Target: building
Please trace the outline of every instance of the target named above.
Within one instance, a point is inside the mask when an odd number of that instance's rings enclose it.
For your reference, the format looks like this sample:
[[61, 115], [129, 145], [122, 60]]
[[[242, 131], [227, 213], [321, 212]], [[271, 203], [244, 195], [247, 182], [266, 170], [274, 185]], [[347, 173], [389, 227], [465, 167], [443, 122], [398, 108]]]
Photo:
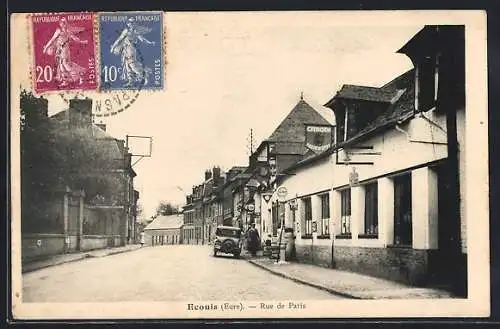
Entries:
[[144, 228], [145, 244], [147, 246], [168, 245], [183, 244], [181, 232], [183, 224], [183, 216], [180, 214], [174, 214], [176, 215], [163, 216], [159, 216], [154, 219], [149, 225]]
[[182, 242], [185, 244], [193, 244], [195, 240], [195, 229], [194, 222], [195, 212], [193, 200], [193, 195], [187, 195], [186, 198], [186, 204], [183, 208], [182, 215], [183, 213], [183, 222], [184, 224], [182, 230]]
[[259, 214], [256, 226], [259, 230], [261, 237], [271, 235], [276, 241], [283, 221], [279, 219], [280, 207], [274, 200], [269, 200], [268, 196], [275, 190], [277, 178], [283, 176], [287, 169], [304, 158], [317, 154], [329, 148], [334, 141], [335, 126], [307, 102], [301, 97], [299, 101], [273, 132], [270, 137], [261, 143], [250, 159], [251, 170], [253, 181], [247, 186], [255, 194], [254, 198], [259, 199], [258, 210]]
[[410, 57], [415, 67], [380, 88], [346, 85], [325, 105], [334, 111], [337, 123], [336, 144], [322, 153], [304, 158], [287, 169], [278, 184], [287, 188], [289, 196], [281, 208], [286, 217], [285, 226], [294, 229], [297, 261], [360, 272], [416, 285], [434, 285], [447, 286], [461, 296], [466, 293], [466, 250], [464, 170], [465, 93], [464, 26], [427, 26], [398, 51]]
[[184, 219], [183, 238], [184, 243], [189, 244], [207, 244], [212, 241], [215, 231], [216, 226], [223, 222], [223, 204], [222, 189], [224, 184], [225, 178], [219, 167], [214, 167], [210, 170], [206, 170], [203, 183], [193, 187], [191, 195], [186, 196], [186, 204], [183, 208]]
[[238, 209], [234, 207], [234, 199], [233, 192], [235, 188], [239, 185], [242, 179], [242, 175], [247, 169], [247, 167], [235, 166], [226, 172], [224, 184], [221, 187], [222, 215], [222, 221], [223, 225], [228, 226], [238, 225], [237, 220], [239, 213]]
[[[124, 245], [134, 241], [135, 211], [136, 199], [138, 195], [134, 193], [133, 180], [136, 175], [131, 165], [131, 156], [123, 141], [106, 134], [105, 125], [95, 125], [92, 121], [92, 99], [71, 99], [68, 108], [44, 120], [45, 135], [40, 143], [49, 149], [42, 158], [38, 159], [36, 165], [45, 172], [39, 175], [57, 178], [46, 189], [37, 189], [38, 201], [27, 200], [30, 205], [40, 210], [36, 216], [27, 215], [22, 217], [23, 227], [23, 259], [61, 253], [87, 250]], [[29, 195], [34, 191], [25, 188], [22, 194]], [[42, 102], [42, 106], [48, 106], [48, 102]]]

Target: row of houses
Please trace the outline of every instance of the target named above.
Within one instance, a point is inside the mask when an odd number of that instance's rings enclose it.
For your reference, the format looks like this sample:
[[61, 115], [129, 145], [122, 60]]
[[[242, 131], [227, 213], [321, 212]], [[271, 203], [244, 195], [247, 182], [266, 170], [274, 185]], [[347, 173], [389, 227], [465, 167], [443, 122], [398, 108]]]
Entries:
[[[37, 126], [21, 132], [22, 195], [21, 207], [22, 259], [27, 261], [50, 255], [119, 246], [138, 242], [137, 207], [139, 192], [133, 188], [136, 174], [131, 165], [131, 155], [124, 141], [108, 135], [104, 124], [94, 124], [91, 111], [92, 107], [92, 99], [70, 99], [68, 108], [50, 116], [48, 114], [48, 101], [42, 97], [38, 98], [26, 93], [23, 97], [29, 101], [21, 103], [24, 113], [35, 112], [43, 113]], [[34, 131], [37, 137], [36, 141], [27, 139]], [[37, 150], [25, 143], [36, 144]]]
[[[262, 237], [278, 239], [283, 229], [294, 234], [295, 261], [360, 272], [417, 285], [448, 285], [461, 295], [466, 291], [467, 259], [464, 170], [465, 138], [465, 47], [463, 26], [426, 26], [396, 52], [408, 57], [413, 64], [413, 68], [379, 87], [344, 85], [325, 104], [334, 114], [335, 122], [329, 121], [302, 98], [270, 136], [264, 140], [250, 157], [248, 166], [232, 168], [222, 175], [219, 167], [207, 172], [203, 183], [195, 187], [186, 200], [182, 238], [184, 243], [206, 243], [211, 241], [215, 226], [224, 224], [246, 228], [254, 222]], [[286, 191], [279, 196], [277, 190]]]

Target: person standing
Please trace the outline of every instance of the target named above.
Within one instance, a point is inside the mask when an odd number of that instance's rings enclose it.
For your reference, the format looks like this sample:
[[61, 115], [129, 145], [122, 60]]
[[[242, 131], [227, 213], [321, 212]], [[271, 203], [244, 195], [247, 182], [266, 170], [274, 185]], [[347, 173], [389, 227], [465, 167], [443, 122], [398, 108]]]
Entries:
[[252, 223], [251, 227], [248, 232], [249, 244], [249, 248], [252, 256], [256, 256], [259, 245], [259, 235], [256, 229], [255, 228], [255, 223]]

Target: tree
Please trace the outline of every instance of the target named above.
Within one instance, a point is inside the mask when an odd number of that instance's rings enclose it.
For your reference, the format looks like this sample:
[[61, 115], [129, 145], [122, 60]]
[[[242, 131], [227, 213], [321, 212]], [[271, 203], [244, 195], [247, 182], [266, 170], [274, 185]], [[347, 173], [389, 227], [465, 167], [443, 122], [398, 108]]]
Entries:
[[[62, 228], [47, 211], [57, 198], [61, 198], [60, 192], [66, 187], [76, 190], [84, 190], [86, 195], [86, 202], [94, 202], [108, 204], [120, 204], [124, 199], [127, 187], [127, 174], [117, 169], [123, 169], [126, 164], [118, 145], [118, 141], [102, 132], [97, 137], [95, 127], [83, 118], [75, 117], [82, 122], [74, 122], [75, 126], [68, 126], [68, 122], [49, 119], [47, 115], [47, 100], [35, 97], [32, 93], [24, 90], [20, 96], [20, 105], [21, 123], [20, 128], [21, 156], [22, 222], [24, 231], [39, 232], [53, 232]], [[52, 223], [57, 227], [51, 227]]]
[[21, 187], [21, 195], [22, 227], [23, 231], [29, 230], [38, 231], [42, 230], [53, 231], [57, 231], [61, 229], [58, 224], [51, 220], [44, 220], [46, 216], [46, 204], [50, 197], [50, 193], [46, 193], [47, 187], [52, 185], [58, 178], [56, 174], [52, 171], [46, 170], [52, 166], [47, 161], [50, 157], [51, 149], [50, 137], [48, 125], [47, 101], [42, 98], [37, 98], [30, 92], [23, 90], [20, 95], [20, 133]]
[[156, 215], [159, 216], [166, 216], [170, 215], [177, 214], [179, 213], [178, 208], [177, 206], [169, 202], [165, 201], [161, 201], [156, 210]]

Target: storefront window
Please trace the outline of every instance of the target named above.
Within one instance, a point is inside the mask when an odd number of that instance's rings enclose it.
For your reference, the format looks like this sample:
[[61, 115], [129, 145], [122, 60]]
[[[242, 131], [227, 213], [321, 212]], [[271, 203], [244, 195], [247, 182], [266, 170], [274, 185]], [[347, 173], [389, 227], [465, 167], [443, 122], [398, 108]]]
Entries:
[[329, 230], [330, 208], [329, 201], [330, 203], [329, 195], [328, 193], [320, 196], [321, 202], [321, 229], [320, 233], [322, 236], [326, 236], [330, 234]]
[[412, 245], [412, 209], [411, 205], [412, 201], [411, 184], [411, 174], [408, 174], [399, 176], [394, 179], [394, 244], [399, 245]]
[[341, 233], [342, 235], [346, 235], [351, 234], [351, 190], [350, 188], [341, 191], [341, 219], [340, 223], [341, 229]]
[[312, 208], [311, 199], [309, 198], [304, 198], [306, 199], [302, 199], [304, 212], [304, 232], [305, 236], [309, 236], [312, 235]]
[[375, 183], [369, 184], [365, 186], [365, 208], [364, 233], [367, 235], [378, 235], [378, 194], [377, 190], [378, 186], [376, 182]]

